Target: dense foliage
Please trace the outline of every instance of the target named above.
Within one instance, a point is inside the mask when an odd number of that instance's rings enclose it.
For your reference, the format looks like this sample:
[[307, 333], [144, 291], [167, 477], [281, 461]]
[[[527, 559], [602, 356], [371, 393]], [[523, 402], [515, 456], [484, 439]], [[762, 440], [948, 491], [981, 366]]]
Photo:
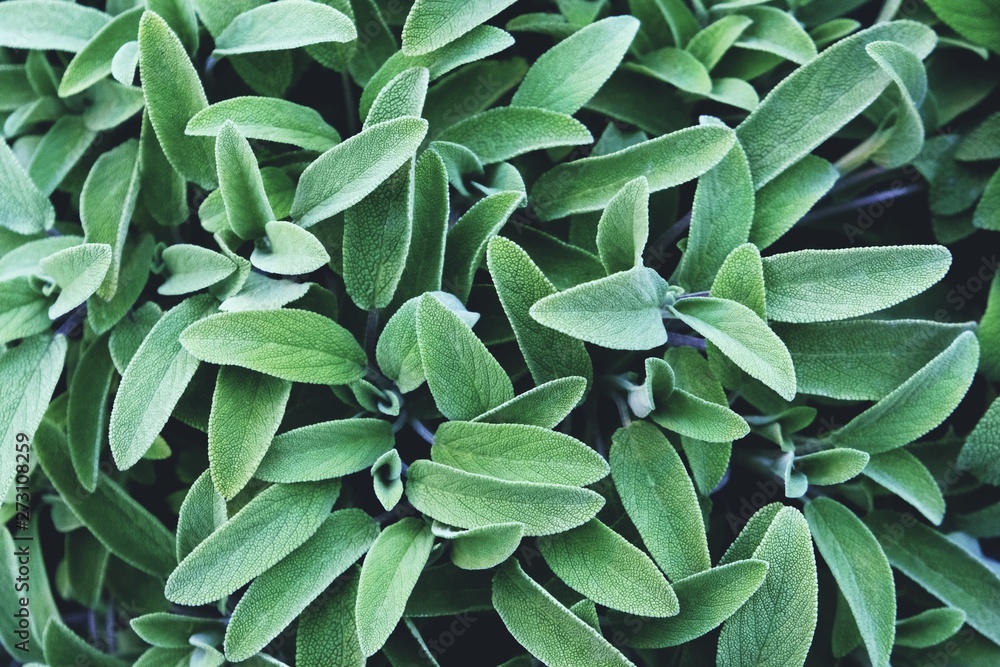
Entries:
[[0, 509], [0, 641], [16, 665], [169, 667], [222, 665], [602, 667], [717, 664], [726, 667], [1000, 665], [1000, 400], [1000, 288], [995, 251], [1000, 222], [1000, 4], [995, 0], [581, 0], [1, 0], [0, 5]]

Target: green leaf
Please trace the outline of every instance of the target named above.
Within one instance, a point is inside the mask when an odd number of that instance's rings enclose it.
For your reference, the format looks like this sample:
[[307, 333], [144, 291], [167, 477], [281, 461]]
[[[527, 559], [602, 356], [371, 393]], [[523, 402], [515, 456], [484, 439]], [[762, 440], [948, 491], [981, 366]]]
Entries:
[[197, 73], [180, 40], [163, 19], [153, 12], [147, 11], [142, 16], [138, 34], [140, 72], [148, 116], [164, 154], [171, 165], [186, 179], [208, 189], [216, 187], [216, 173], [214, 142], [208, 138], [186, 136], [185, 126], [195, 114], [209, 105]]
[[398, 74], [381, 89], [372, 104], [364, 123], [368, 126], [406, 116], [421, 117], [428, 90], [429, 76], [429, 70], [424, 67], [413, 67]]
[[261, 650], [300, 614], [305, 608], [369, 549], [379, 535], [377, 525], [360, 509], [347, 509], [330, 514], [312, 536], [279, 563], [256, 578], [247, 590], [234, 610], [225, 635], [225, 650], [227, 658], [234, 661], [244, 660]]
[[562, 377], [579, 376], [590, 380], [593, 374], [591, 361], [583, 343], [538, 323], [530, 316], [530, 308], [541, 299], [557, 293], [554, 287], [526, 253], [511, 240], [496, 236], [489, 242], [487, 250], [487, 264], [502, 306], [514, 332], [519, 347], [535, 382], [542, 383]]
[[854, 448], [874, 454], [891, 450], [909, 443], [924, 435], [944, 421], [962, 400], [973, 380], [979, 361], [979, 345], [973, 332], [964, 332], [948, 347], [899, 387], [842, 427], [829, 434], [826, 439], [837, 446]]
[[804, 64], [816, 56], [817, 52], [815, 44], [791, 13], [772, 7], [744, 7], [740, 13], [754, 21], [743, 33], [735, 44], [741, 48], [774, 54], [798, 64]]
[[115, 398], [110, 419], [109, 440], [115, 462], [119, 469], [129, 469], [145, 454], [165, 424], [200, 363], [181, 346], [178, 337], [185, 328], [214, 310], [214, 300], [207, 296], [196, 296], [186, 300], [163, 315], [144, 338], [125, 370]]
[[123, 85], [130, 86], [134, 83], [135, 75], [139, 65], [139, 47], [137, 39], [126, 42], [117, 50], [112, 59], [111, 64], [111, 73], [113, 78]]
[[46, 663], [54, 665], [70, 665], [82, 661], [94, 667], [125, 667], [128, 663], [122, 660], [103, 653], [89, 643], [85, 641], [64, 625], [58, 617], [52, 617], [46, 625], [43, 638]]
[[282, 419], [291, 388], [290, 382], [237, 367], [227, 366], [219, 369], [208, 426], [208, 453], [213, 483], [224, 498], [231, 499], [249, 482], [272, 440]]
[[625, 271], [642, 265], [642, 254], [645, 248], [649, 231], [649, 192], [648, 183], [644, 177], [639, 177], [625, 185], [609, 202], [598, 223], [596, 242], [599, 256], [608, 274]]
[[674, 389], [665, 399], [656, 401], [656, 408], [649, 415], [650, 419], [665, 428], [690, 438], [712, 443], [725, 443], [742, 438], [750, 432], [750, 427], [743, 418], [727, 407], [701, 398], [681, 389]]
[[41, 260], [40, 265], [44, 272], [50, 276], [60, 288], [59, 296], [49, 309], [49, 317], [54, 320], [64, 315], [83, 303], [96, 292], [104, 280], [112, 261], [112, 248], [106, 243], [85, 243], [61, 250]]
[[945, 511], [945, 500], [939, 487], [931, 473], [918, 458], [905, 449], [899, 448], [873, 455], [862, 473], [917, 508], [933, 525], [941, 525]]
[[996, 34], [997, 22], [997, 6], [995, 0], [971, 0], [967, 2], [960, 2], [956, 0], [929, 0], [927, 4], [946, 24], [971, 42], [985, 46], [1000, 54], [1000, 39]]
[[475, 422], [527, 424], [549, 429], [553, 428], [565, 419], [582, 398], [588, 382], [582, 377], [572, 376], [549, 381], [521, 394], [502, 404], [472, 419]]
[[582, 442], [570, 436], [536, 426], [515, 424], [498, 424], [453, 421], [442, 424], [436, 431], [434, 444], [431, 449], [432, 460], [466, 472], [507, 480], [579, 486], [587, 486], [605, 477], [609, 471], [608, 465], [600, 455]]
[[414, 218], [414, 163], [411, 159], [366, 197], [348, 210], [344, 215], [343, 274], [346, 290], [358, 308], [369, 310], [387, 306], [391, 301], [402, 276], [409, 248]]
[[920, 585], [925, 590], [949, 606], [962, 610], [966, 615], [966, 622], [980, 633], [995, 643], [1000, 643], [1000, 613], [994, 601], [1000, 596], [1000, 578], [981, 561], [936, 531], [919, 523], [910, 515], [877, 510], [866, 517], [865, 522], [876, 536], [892, 566]]
[[503, 161], [532, 151], [564, 146], [573, 146], [592, 143], [593, 137], [584, 125], [570, 116], [558, 112], [534, 108], [510, 106], [491, 109], [465, 119], [445, 130], [440, 136], [440, 140], [461, 144], [473, 151], [485, 165]]
[[354, 567], [340, 582], [336, 582], [315, 601], [304, 610], [298, 620], [295, 661], [299, 667], [324, 667], [333, 664], [349, 667], [365, 667], [366, 659], [361, 651], [356, 628], [354, 612], [360, 568]]
[[732, 250], [747, 242], [754, 216], [755, 206], [754, 187], [746, 155], [738, 142], [719, 163], [699, 178], [692, 210], [687, 246], [672, 281], [690, 292], [704, 291], [710, 288], [719, 269]]
[[887, 168], [898, 168], [914, 160], [920, 153], [924, 143], [925, 129], [919, 110], [928, 92], [927, 75], [921, 59], [908, 48], [896, 42], [882, 41], [870, 43], [865, 50], [885, 71], [896, 85], [900, 99], [894, 124], [886, 133], [884, 142], [872, 156], [872, 162]]
[[638, 648], [662, 648], [684, 644], [703, 635], [719, 626], [747, 601], [758, 589], [766, 576], [769, 566], [767, 562], [759, 560], [741, 560], [685, 577], [674, 582], [673, 589], [679, 602], [680, 611], [676, 616], [660, 619], [643, 619], [640, 625], [627, 625], [623, 630], [628, 644]]
[[362, 653], [370, 657], [382, 647], [401, 618], [407, 601], [430, 554], [434, 539], [429, 526], [421, 520], [412, 517], [403, 519], [385, 529], [377, 538], [366, 556], [362, 566], [355, 609], [356, 625]]
[[668, 285], [654, 270], [640, 266], [583, 284], [541, 299], [530, 308], [530, 315], [538, 323], [578, 339], [612, 349], [643, 350], [663, 345], [668, 338], [663, 325], [661, 307], [668, 299]]
[[240, 54], [293, 49], [309, 45], [330, 42], [349, 42], [357, 39], [357, 32], [352, 21], [346, 15], [323, 3], [304, 0], [282, 0], [282, 4], [267, 3], [241, 13], [216, 37], [213, 57], [218, 58]]
[[201, 246], [190, 244], [174, 244], [163, 250], [162, 259], [169, 276], [157, 290], [158, 294], [171, 296], [186, 294], [204, 289], [221, 281], [237, 271], [237, 265], [223, 254], [218, 253]]
[[658, 428], [647, 422], [636, 421], [614, 433], [609, 457], [613, 479], [627, 514], [636, 527], [652, 557], [669, 578], [676, 580], [711, 568], [704, 524], [693, 485], [679, 456], [672, 445]]
[[[224, 598], [283, 559], [313, 535], [329, 513], [340, 489], [338, 482], [316, 482], [300, 484], [276, 485], [264, 490], [190, 552], [170, 575], [166, 584], [165, 594], [168, 599], [179, 604], [197, 606]], [[288, 516], [296, 516], [296, 521], [289, 521]]]
[[495, 607], [507, 628], [519, 643], [526, 648], [537, 658], [551, 667], [576, 667], [585, 663], [610, 667], [635, 667], [596, 630], [580, 619], [545, 590], [525, 574], [516, 560], [510, 560], [499, 570], [494, 578], [492, 599]]
[[[876, 25], [837, 43], [784, 79], [736, 130], [746, 152], [757, 189], [762, 187], [812, 151], [875, 101], [891, 82], [890, 76], [864, 51], [868, 44], [878, 41], [896, 41], [924, 59], [936, 45], [936, 35], [927, 26], [911, 21], [896, 21]], [[850, 72], [852, 76], [844, 77], [843, 72]]]
[[464, 3], [453, 0], [417, 0], [407, 15], [402, 34], [402, 52], [408, 56], [417, 56], [427, 54], [454, 41], [488, 20], [512, 4], [515, 0], [484, 0], [474, 3]]
[[416, 161], [414, 179], [413, 221], [407, 259], [394, 296], [394, 303], [400, 303], [424, 293], [440, 290], [444, 263], [445, 241], [448, 227], [449, 209], [449, 191], [446, 167], [440, 155], [434, 151], [424, 151]]
[[120, 559], [144, 572], [159, 577], [166, 576], [176, 564], [173, 535], [147, 510], [128, 493], [105, 475], [100, 474], [94, 493], [88, 493], [81, 488], [71, 463], [66, 438], [51, 421], [43, 421], [37, 432], [34, 445], [39, 462], [49, 479], [71, 511], [103, 545]]
[[502, 191], [479, 200], [450, 228], [447, 235], [443, 273], [443, 285], [463, 301], [467, 301], [470, 294], [475, 273], [485, 256], [489, 240], [497, 234], [523, 200], [523, 193], [516, 191]]
[[827, 498], [818, 498], [805, 505], [805, 515], [817, 547], [831, 570], [850, 608], [873, 665], [888, 666], [895, 635], [896, 602], [894, 581], [889, 563], [874, 536], [853, 512], [834, 500]]
[[27, 338], [50, 329], [52, 323], [48, 315], [49, 304], [52, 300], [36, 289], [29, 278], [19, 278], [3, 282], [0, 291], [0, 344], [6, 344], [18, 339]]
[[671, 47], [666, 47], [646, 54], [641, 57], [638, 63], [625, 65], [625, 68], [643, 75], [657, 79], [676, 87], [683, 91], [707, 96], [712, 90], [712, 81], [706, 68], [699, 60], [685, 50]]
[[583, 525], [563, 533], [538, 539], [538, 546], [550, 568], [569, 586], [599, 604], [628, 613], [652, 617], [675, 616], [679, 610], [678, 602], [671, 587], [654, 563], [646, 554], [598, 520], [594, 519]]
[[524, 526], [519, 523], [502, 523], [465, 530], [458, 530], [437, 524], [432, 525], [433, 534], [448, 540], [451, 548], [450, 553], [451, 560], [457, 567], [468, 570], [478, 570], [491, 569], [499, 565], [510, 557], [520, 544], [524, 533]]
[[395, 53], [385, 60], [367, 82], [360, 100], [360, 112], [362, 116], [367, 114], [376, 96], [384, 86], [401, 72], [412, 67], [426, 67], [429, 71], [430, 80], [433, 80], [462, 65], [486, 58], [512, 45], [514, 41], [510, 35], [502, 30], [491, 26], [482, 25], [474, 28], [454, 41], [423, 55], [415, 56], [407, 56], [401, 51]]
[[359, 202], [390, 176], [412, 156], [426, 134], [428, 124], [423, 119], [404, 117], [367, 127], [360, 133], [325, 152], [304, 171], [299, 181], [291, 213], [293, 220], [306, 227], [330, 217]]
[[142, 640], [153, 646], [163, 648], [190, 648], [189, 638], [194, 634], [221, 630], [222, 626], [219, 620], [161, 612], [154, 612], [133, 618], [130, 622], [130, 626]]
[[250, 261], [254, 266], [269, 273], [281, 275], [300, 275], [320, 269], [330, 261], [330, 256], [319, 239], [312, 233], [293, 223], [285, 221], [270, 221], [265, 224], [266, 244], [256, 247], [251, 254]]
[[278, 98], [245, 96], [223, 100], [199, 111], [187, 122], [185, 133], [191, 136], [218, 136], [228, 121], [233, 122], [243, 137], [299, 146], [304, 149], [323, 152], [340, 143], [340, 136], [336, 129], [326, 123], [320, 114], [311, 108]]
[[987, 410], [973, 430], [968, 436], [959, 456], [958, 464], [962, 470], [970, 470], [981, 480], [987, 484], [996, 485], [1000, 484], [1000, 465], [997, 460], [998, 446], [1000, 430], [1000, 401], [995, 400]]
[[970, 324], [949, 324], [919, 320], [860, 320], [826, 323], [776, 326], [775, 330], [787, 346], [794, 362], [799, 391], [805, 393], [847, 400], [880, 400], [892, 392], [949, 345], [962, 333], [969, 330]]
[[0, 138], [0, 186], [5, 194], [0, 207], [0, 225], [18, 234], [31, 234], [43, 231], [53, 225], [55, 218], [54, 208], [46, 195], [39, 190], [6, 142]]
[[593, 518], [604, 504], [604, 498], [590, 490], [562, 485], [507, 481], [466, 472], [426, 460], [418, 460], [411, 465], [407, 474], [407, 497], [416, 509], [431, 517], [447, 524], [463, 528], [474, 528], [503, 523], [523, 523], [525, 536], [553, 534], [578, 526]]
[[111, 19], [108, 15], [95, 9], [74, 3], [67, 4], [56, 0], [11, 0], [0, 6], [0, 46], [21, 49], [49, 50], [78, 52], [84, 48], [90, 40], [106, 26]]
[[221, 313], [205, 319], [185, 329], [180, 337], [180, 342], [188, 352], [197, 358], [210, 363], [239, 366], [291, 381], [319, 384], [348, 384], [362, 377], [367, 361], [363, 350], [348, 331], [328, 318], [304, 310], [282, 309], [278, 310]]
[[215, 144], [215, 153], [220, 191], [225, 207], [230, 228], [242, 239], [254, 239], [265, 235], [265, 225], [276, 218], [268, 201], [257, 161], [248, 141], [231, 120], [226, 120], [219, 131]]
[[787, 233], [823, 196], [828, 193], [839, 177], [839, 173], [833, 165], [817, 156], [808, 155], [781, 172], [771, 181], [758, 190], [749, 240], [763, 250]]
[[42, 192], [49, 195], [56, 191], [73, 168], [88, 151], [96, 138], [96, 132], [89, 129], [84, 119], [79, 116], [68, 115], [59, 118], [45, 134], [37, 146], [28, 166], [28, 174]]
[[616, 16], [603, 19], [581, 29], [540, 56], [528, 71], [514, 95], [511, 105], [547, 109], [566, 114], [573, 114], [589, 101], [613, 73], [623, 58], [639, 27], [634, 17]]
[[961, 610], [944, 607], [924, 611], [916, 615], [896, 622], [896, 632], [895, 645], [922, 649], [937, 645], [952, 637], [964, 624], [966, 616]]
[[113, 60], [120, 48], [127, 43], [136, 41], [140, 18], [143, 13], [141, 7], [134, 7], [114, 17], [89, 39], [68, 64], [59, 84], [58, 93], [60, 97], [66, 98], [81, 92], [111, 73]]
[[313, 424], [282, 433], [274, 438], [254, 475], [266, 481], [286, 483], [290, 482], [315, 481], [348, 475], [371, 467], [379, 457], [391, 449], [394, 443], [391, 423], [380, 419], [354, 418]]
[[775, 255], [764, 259], [768, 317], [772, 320], [797, 323], [830, 321], [865, 315], [890, 307], [924, 291], [943, 277], [951, 264], [950, 252], [942, 246], [893, 246], [878, 248], [855, 248], [835, 250], [806, 250]]
[[159, 306], [152, 302], [147, 302], [133, 312], [133, 316], [124, 320], [110, 332], [109, 343], [109, 349], [117, 371], [122, 374], [146, 337], [163, 314]]
[[397, 451], [393, 448], [378, 458], [372, 466], [371, 471], [375, 495], [386, 511], [392, 510], [398, 503], [402, 496], [404, 488], [401, 478], [403, 470], [403, 463]]
[[651, 193], [681, 184], [699, 176], [714, 166], [729, 152], [735, 140], [734, 132], [727, 128], [712, 126], [700, 126], [683, 129], [604, 156], [585, 158], [558, 165], [541, 176], [536, 182], [530, 194], [530, 199], [541, 220], [551, 220], [571, 214], [603, 209], [625, 184], [641, 175], [646, 177]]
[[213, 532], [228, 520], [226, 500], [218, 493], [211, 478], [210, 470], [206, 470], [191, 485], [180, 508], [177, 528], [176, 551], [177, 560], [181, 561]]
[[140, 180], [140, 166], [138, 141], [130, 140], [101, 155], [89, 172], [80, 196], [80, 218], [88, 243], [106, 243], [112, 248], [112, 263], [96, 295], [108, 302], [117, 292], [124, 248], [128, 229], [137, 202]]
[[804, 495], [810, 484], [819, 486], [840, 484], [854, 478], [864, 470], [870, 458], [868, 453], [848, 448], [839, 448], [787, 458], [784, 474], [787, 498], [796, 498]]
[[[743, 370], [765, 384], [788, 401], [796, 394], [795, 373], [791, 357], [782, 342], [759, 316], [747, 307], [734, 301], [709, 297], [693, 297], [678, 301], [669, 309], [673, 314], [716, 346], [727, 357]], [[770, 317], [770, 303], [767, 310]]]
[[438, 408], [447, 418], [455, 420], [469, 420], [514, 398], [513, 386], [505, 371], [471, 330], [450, 310], [435, 298], [423, 296], [418, 307], [416, 320], [420, 355], [431, 393]]
[[759, 667], [794, 667], [803, 665], [812, 640], [817, 621], [817, 572], [808, 525], [799, 511], [786, 506], [775, 515], [753, 552], [753, 558], [769, 563], [768, 573], [757, 592], [724, 623], [719, 637], [718, 664], [722, 667], [741, 665]]
[[973, 216], [973, 225], [977, 228], [993, 231], [1000, 231], [1000, 225], [997, 221], [1000, 215], [1000, 170], [990, 178], [979, 202], [976, 206]]
[[108, 411], [108, 400], [115, 369], [107, 344], [107, 336], [93, 342], [82, 354], [70, 381], [67, 411], [67, 429], [69, 453], [77, 477], [88, 492], [94, 492], [98, 479], [99, 453], [107, 433]]
[[714, 68], [726, 53], [753, 22], [750, 17], [734, 14], [719, 19], [705, 27], [693, 36], [685, 48], [688, 52], [699, 60], [709, 71]]

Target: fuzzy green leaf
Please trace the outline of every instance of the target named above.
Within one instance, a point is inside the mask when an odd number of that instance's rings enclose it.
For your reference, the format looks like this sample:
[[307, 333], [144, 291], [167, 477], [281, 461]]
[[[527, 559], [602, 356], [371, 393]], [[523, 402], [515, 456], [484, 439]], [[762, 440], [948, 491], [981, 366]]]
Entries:
[[219, 131], [215, 144], [215, 155], [218, 172], [219, 188], [225, 207], [230, 228], [242, 239], [254, 239], [265, 235], [265, 225], [276, 218], [268, 201], [256, 158], [247, 140], [231, 120], [226, 120]]
[[936, 45], [936, 34], [925, 25], [911, 21], [895, 21], [876, 25], [837, 43], [786, 78], [773, 90], [738, 128], [737, 132], [747, 154], [756, 187], [760, 188], [812, 151], [875, 101], [892, 81], [887, 74], [865, 51], [866, 45], [878, 41], [895, 41], [910, 49], [923, 60]]
[[478, 570], [491, 569], [509, 558], [520, 544], [524, 534], [524, 526], [519, 523], [503, 523], [465, 530], [454, 530], [436, 523], [432, 528], [436, 535], [448, 540], [451, 548], [450, 555], [452, 561], [457, 567], [468, 570]]
[[530, 308], [541, 299], [557, 293], [554, 287], [526, 253], [511, 240], [496, 236], [489, 242], [487, 250], [487, 264], [502, 306], [514, 332], [517, 342], [535, 382], [542, 383], [562, 377], [579, 376], [590, 379], [593, 374], [590, 358], [582, 342], [540, 324], [530, 316]]
[[653, 558], [668, 577], [677, 580], [711, 568], [704, 526], [693, 485], [677, 452], [658, 428], [646, 422], [637, 421], [626, 427], [617, 430], [613, 436], [609, 458], [614, 482], [626, 511], [642, 537], [643, 541]]
[[102, 337], [93, 342], [81, 356], [70, 383], [67, 411], [67, 429], [69, 453], [77, 477], [85, 489], [91, 493], [95, 490], [98, 479], [100, 451], [107, 433], [108, 411], [108, 400], [115, 369], [107, 343], [107, 337]]
[[198, 112], [187, 123], [185, 133], [192, 136], [218, 136], [228, 120], [233, 122], [240, 134], [244, 137], [294, 145], [304, 149], [323, 152], [340, 143], [340, 134], [325, 122], [318, 112], [311, 108], [278, 98], [246, 96], [223, 100]]
[[380, 419], [354, 418], [342, 420], [323, 422], [302, 427], [282, 433], [273, 439], [263, 459], [257, 468], [255, 476], [266, 481], [287, 483], [292, 482], [316, 481], [348, 475], [370, 467], [393, 446], [392, 423]]
[[239, 366], [295, 382], [322, 384], [347, 384], [362, 377], [366, 363], [364, 351], [347, 330], [326, 317], [304, 310], [282, 309], [278, 310], [222, 313], [205, 319], [185, 329], [180, 337], [180, 342], [188, 352], [198, 359], [218, 364]]
[[93, 493], [86, 492], [81, 487], [71, 464], [65, 435], [50, 421], [43, 421], [38, 430], [34, 445], [40, 464], [64, 501], [75, 515], [108, 550], [127, 563], [149, 574], [159, 577], [166, 576], [176, 564], [173, 535], [156, 518], [121, 487], [102, 473]]
[[250, 261], [252, 265], [269, 273], [281, 275], [299, 275], [318, 270], [330, 262], [330, 256], [318, 238], [312, 233], [293, 223], [285, 221], [269, 221], [264, 226], [266, 237], [266, 248], [256, 246], [251, 254]]
[[958, 609], [944, 608], [930, 609], [908, 618], [897, 620], [895, 645], [921, 649], [930, 647], [942, 643], [957, 633], [964, 623], [966, 618], [965, 613]]
[[464, 471], [506, 480], [581, 486], [587, 486], [605, 477], [609, 471], [608, 465], [598, 453], [573, 437], [536, 426], [513, 424], [498, 424], [452, 421], [441, 425], [435, 434], [435, 442], [431, 449], [431, 460]]
[[896, 603], [895, 588], [889, 563], [871, 531], [848, 509], [830, 498], [818, 498], [805, 506], [805, 514], [818, 549], [829, 566], [840, 589], [847, 601], [873, 664], [877, 667], [888, 665], [895, 635]]
[[873, 454], [888, 451], [909, 443], [925, 434], [945, 420], [962, 400], [971, 384], [979, 362], [979, 345], [973, 332], [964, 332], [948, 347], [904, 383], [874, 405], [828, 436], [828, 441], [838, 446], [855, 448]]
[[228, 520], [226, 501], [217, 491], [212, 481], [210, 471], [206, 470], [191, 485], [180, 508], [177, 530], [176, 550], [177, 560], [181, 561], [196, 547]]
[[218, 283], [237, 271], [237, 265], [223, 254], [198, 245], [188, 244], [176, 244], [168, 247], [162, 253], [163, 262], [169, 276], [157, 290], [159, 294], [170, 296], [186, 294], [204, 289]]
[[206, 296], [197, 296], [186, 300], [166, 313], [157, 321], [136, 351], [124, 372], [115, 399], [110, 419], [109, 440], [114, 459], [120, 470], [130, 468], [145, 454], [165, 424], [200, 363], [182, 347], [178, 339], [183, 330], [215, 309], [214, 300]]
[[[316, 482], [299, 484], [276, 485], [264, 490], [190, 552], [170, 575], [166, 584], [165, 595], [170, 601], [186, 605], [202, 605], [227, 596], [283, 559], [315, 533], [329, 513], [340, 489], [338, 482]], [[297, 520], [289, 521], [288, 516], [294, 516]]]
[[730, 563], [674, 581], [673, 589], [679, 602], [680, 611], [676, 616], [660, 619], [644, 619], [639, 626], [626, 626], [625, 632], [628, 644], [640, 648], [662, 648], [684, 644], [705, 634], [722, 624], [758, 590], [768, 571], [768, 562], [750, 559]]
[[596, 245], [602, 263], [609, 274], [628, 270], [642, 264], [642, 255], [648, 238], [649, 226], [649, 192], [648, 183], [644, 177], [639, 177], [625, 185], [608, 204], [599, 221], [597, 229]]
[[429, 76], [429, 70], [424, 67], [413, 67], [402, 72], [389, 81], [378, 93], [365, 119], [365, 125], [368, 126], [405, 116], [421, 117], [428, 90]]
[[519, 395], [504, 403], [473, 418], [473, 422], [528, 424], [550, 429], [559, 424], [581, 400], [586, 389], [587, 381], [584, 377], [572, 376], [549, 381]]
[[768, 317], [776, 321], [800, 323], [829, 321], [865, 315], [890, 307], [924, 291], [943, 277], [951, 264], [950, 252], [942, 246], [893, 246], [881, 248], [857, 248], [834, 250], [806, 250], [775, 255], [764, 259]]
[[65, 98], [83, 91], [108, 75], [112, 73], [113, 60], [120, 49], [127, 43], [136, 42], [140, 18], [143, 12], [141, 7], [134, 7], [116, 16], [104, 25], [79, 51], [67, 66], [58, 88], [59, 96]]
[[420, 354], [429, 387], [439, 410], [450, 419], [467, 421], [512, 399], [514, 395], [512, 384], [505, 371], [466, 324], [436, 298], [423, 296], [418, 306], [416, 322]]
[[817, 622], [817, 573], [808, 523], [796, 509], [785, 507], [775, 515], [753, 552], [753, 559], [767, 561], [769, 569], [763, 583], [756, 593], [724, 623], [719, 637], [718, 660], [720, 667], [746, 666], [761, 667], [800, 667], [804, 664]]
[[994, 601], [1000, 596], [1000, 578], [981, 561], [936, 531], [917, 522], [912, 516], [884, 511], [878, 511], [866, 516], [865, 523], [876, 536], [892, 566], [920, 585], [925, 590], [949, 606], [965, 611], [967, 623], [995, 643], [1000, 643], [1000, 613]]
[[604, 504], [604, 498], [590, 490], [562, 485], [507, 481], [466, 472], [426, 460], [418, 460], [411, 465], [407, 474], [407, 497], [416, 509], [431, 517], [447, 524], [463, 528], [474, 528], [503, 523], [517, 522], [524, 525], [526, 536], [554, 534], [580, 525], [593, 518]]
[[987, 47], [996, 53], [1000, 53], [1000, 40], [996, 33], [997, 22], [996, 3], [992, 0], [970, 0], [966, 2], [960, 2], [956, 0], [928, 0], [928, 6], [950, 27], [967, 39], [973, 42]]
[[530, 308], [530, 315], [538, 323], [578, 339], [612, 349], [643, 350], [663, 345], [668, 337], [663, 326], [661, 308], [668, 297], [668, 285], [653, 269], [638, 266], [629, 270], [591, 281], [541, 299]]
[[388, 527], [378, 536], [367, 555], [362, 566], [355, 609], [356, 625], [362, 653], [367, 656], [372, 655], [382, 647], [402, 616], [408, 599], [430, 554], [434, 539], [429, 526], [422, 521], [411, 517], [402, 520]]
[[219, 369], [208, 426], [208, 453], [212, 479], [223, 498], [232, 499], [251, 478], [267, 450], [279, 426], [291, 388], [290, 382], [234, 366], [227, 366]]
[[215, 187], [217, 177], [215, 159], [214, 142], [211, 138], [186, 136], [185, 128], [193, 116], [209, 105], [197, 73], [180, 40], [163, 19], [153, 12], [147, 11], [142, 16], [138, 33], [140, 71], [148, 116], [164, 154], [174, 168], [185, 178], [207, 188]]
[[104, 243], [85, 243], [59, 251], [41, 260], [40, 265], [44, 272], [53, 278], [60, 289], [58, 299], [49, 307], [49, 317], [54, 320], [64, 315], [83, 303], [98, 290], [104, 280], [112, 261], [112, 247]]
[[298, 621], [295, 660], [300, 667], [324, 667], [333, 664], [349, 667], [365, 667], [366, 657], [362, 654], [357, 634], [354, 612], [360, 568], [354, 567], [340, 584], [336, 583], [301, 613]]
[[434, 151], [424, 151], [416, 161], [414, 177], [413, 221], [407, 259], [394, 296], [394, 303], [399, 303], [427, 292], [440, 290], [444, 263], [445, 241], [448, 227], [449, 209], [449, 191], [446, 167], [441, 157]]
[[670, 309], [673, 314], [716, 346], [722, 353], [750, 375], [759, 380], [788, 400], [796, 394], [796, 382], [792, 360], [782, 341], [773, 333], [759, 316], [747, 307], [734, 301], [709, 297], [694, 297], [680, 300]]
[[569, 586], [599, 604], [628, 613], [651, 617], [664, 617], [676, 615], [679, 610], [678, 601], [671, 587], [654, 563], [646, 554], [598, 520], [594, 519], [583, 525], [563, 533], [538, 539], [538, 546], [550, 568]]
[[[840, 174], [832, 164], [814, 155], [807, 155], [798, 162], [790, 166], [758, 190], [749, 240], [762, 249], [767, 248], [787, 232], [824, 196], [830, 191]], [[846, 227], [845, 231], [854, 228]]]
[[225, 635], [225, 650], [227, 658], [236, 661], [247, 659], [262, 649], [300, 614], [305, 608], [369, 549], [379, 535], [377, 525], [360, 509], [347, 509], [330, 514], [312, 536], [279, 563], [256, 578], [247, 590], [234, 610]]
[[55, 0], [11, 0], [0, 6], [0, 46], [21, 49], [51, 50], [77, 52], [83, 49], [91, 39], [105, 27], [111, 19], [109, 15], [92, 8], [74, 3], [68, 4]]
[[357, 38], [357, 32], [351, 20], [341, 12], [326, 4], [304, 0], [282, 0], [281, 4], [267, 3], [241, 13], [216, 37], [213, 56], [217, 58], [239, 54], [286, 50], [327, 42], [349, 42]]
[[360, 133], [325, 152], [304, 171], [298, 183], [291, 212], [293, 219], [303, 226], [307, 227], [332, 216], [359, 202], [389, 177], [413, 155], [427, 132], [427, 122], [418, 118], [404, 117], [367, 127]]
[[528, 71], [510, 103], [515, 106], [534, 107], [572, 115], [591, 99], [608, 79], [621, 61], [639, 28], [639, 23], [631, 16], [613, 16], [594, 23], [578, 31], [540, 56]]
[[541, 176], [536, 182], [529, 199], [542, 220], [551, 220], [571, 214], [603, 209], [625, 184], [641, 175], [646, 177], [651, 193], [684, 183], [703, 174], [716, 164], [729, 152], [735, 140], [735, 134], [727, 128], [710, 126], [690, 127], [604, 156], [585, 158], [558, 165]]
[[55, 218], [55, 211], [47, 196], [40, 191], [10, 148], [5, 140], [0, 139], [0, 186], [5, 194], [0, 210], [0, 225], [18, 234], [30, 234], [42, 231], [52, 226]]
[[937, 483], [927, 467], [915, 456], [904, 448], [896, 449], [873, 455], [862, 473], [917, 508], [932, 524], [941, 525], [945, 511], [945, 500]]
[[494, 606], [511, 634], [536, 657], [551, 667], [577, 667], [584, 664], [591, 664], [612, 667], [634, 667], [633, 663], [626, 658], [594, 629], [564, 606], [543, 588], [526, 575], [516, 560], [510, 560], [499, 570], [494, 578], [492, 599]]
[[979, 479], [988, 484], [995, 485], [1000, 484], [1000, 462], [997, 457], [1000, 452], [1000, 400], [995, 400], [966, 439], [960, 455], [958, 463], [962, 470], [971, 470]]
[[573, 146], [592, 143], [593, 138], [585, 126], [568, 115], [543, 109], [511, 106], [491, 109], [465, 119], [447, 129], [439, 136], [439, 140], [464, 145], [475, 153], [484, 165], [505, 161], [523, 154], [539, 150], [564, 146]]
[[409, 57], [427, 54], [452, 42], [494, 16], [512, 4], [515, 0], [484, 0], [474, 3], [464, 3], [453, 0], [417, 0], [407, 15], [402, 34], [402, 52]]

